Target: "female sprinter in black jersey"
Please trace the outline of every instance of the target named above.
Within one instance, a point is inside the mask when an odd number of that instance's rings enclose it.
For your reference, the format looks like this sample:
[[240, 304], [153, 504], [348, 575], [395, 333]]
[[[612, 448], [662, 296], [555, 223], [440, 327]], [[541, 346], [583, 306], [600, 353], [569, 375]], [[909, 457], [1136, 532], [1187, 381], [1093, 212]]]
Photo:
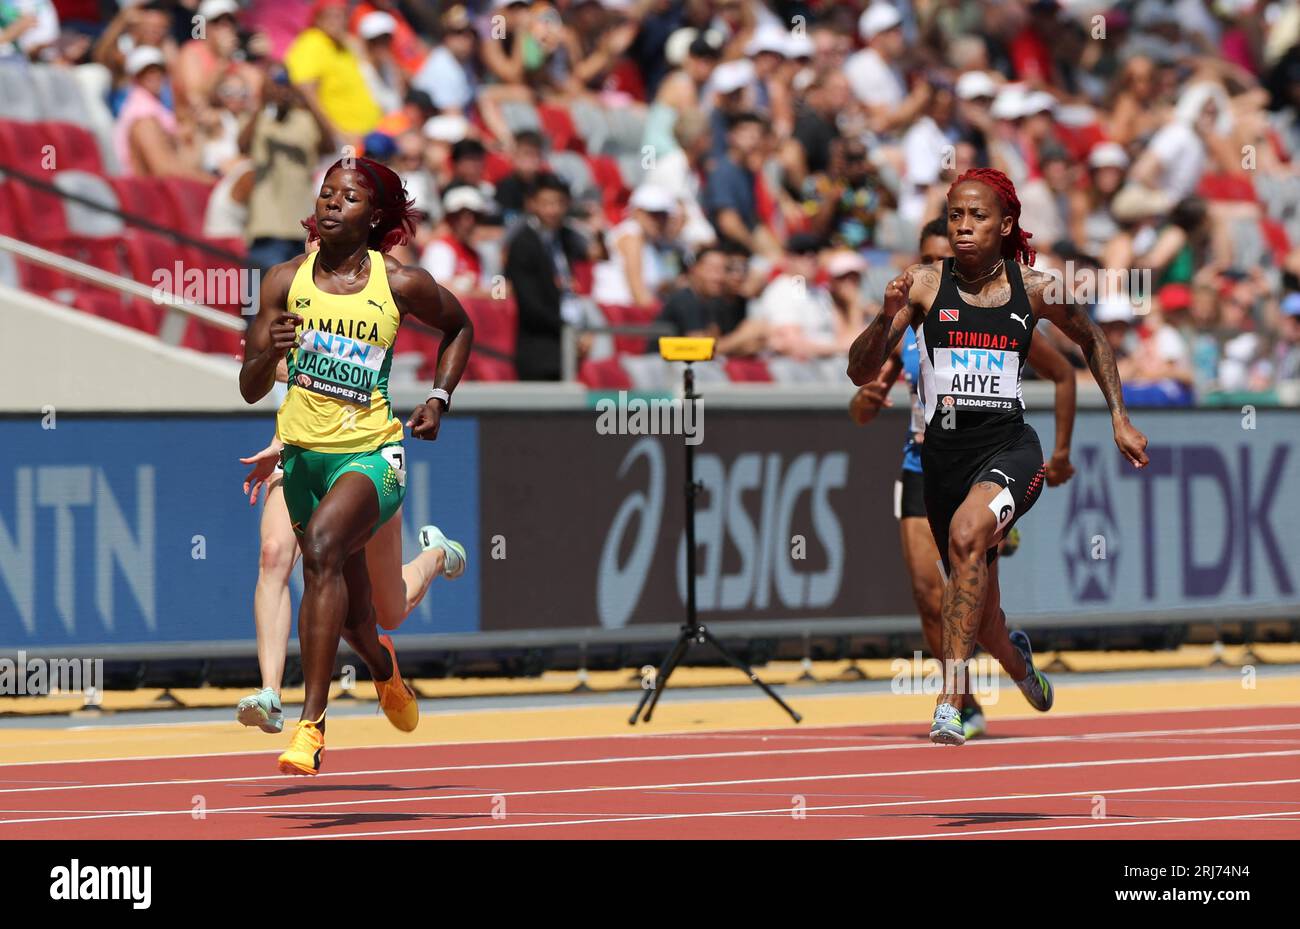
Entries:
[[948, 192], [948, 235], [955, 256], [936, 268], [915, 264], [887, 286], [882, 311], [850, 348], [848, 376], [858, 387], [873, 380], [908, 326], [915, 329], [920, 357], [920, 391], [926, 425], [922, 456], [926, 513], [947, 574], [941, 608], [945, 687], [934, 712], [931, 741], [959, 746], [965, 742], [960, 715], [961, 694], [976, 638], [1007, 636], [1021, 659], [1002, 663], [1032, 705], [1045, 712], [1053, 703], [1051, 684], [1033, 665], [1028, 637], [1022, 632], [1006, 633], [995, 560], [999, 540], [1039, 497], [1045, 472], [1042, 452], [1036, 432], [1024, 422], [1020, 381], [1036, 322], [1046, 317], [1080, 346], [1111, 410], [1115, 443], [1134, 467], [1145, 467], [1147, 439], [1128, 419], [1114, 357], [1103, 335], [1082, 304], [1071, 302], [1051, 276], [1031, 269], [1034, 254], [1019, 223], [1020, 205], [1013, 184], [1001, 171], [977, 168], [960, 176]]

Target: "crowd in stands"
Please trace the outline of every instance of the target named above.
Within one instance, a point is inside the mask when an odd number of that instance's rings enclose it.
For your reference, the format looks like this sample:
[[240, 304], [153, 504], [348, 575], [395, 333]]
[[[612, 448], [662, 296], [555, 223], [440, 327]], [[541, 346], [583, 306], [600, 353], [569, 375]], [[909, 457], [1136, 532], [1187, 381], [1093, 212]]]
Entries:
[[[40, 66], [93, 72], [110, 119], [105, 162], [122, 175], [184, 178], [210, 186], [202, 232], [213, 239], [243, 239], [250, 265], [262, 269], [299, 253], [321, 170], [349, 150], [385, 162], [402, 175], [422, 217], [416, 239], [396, 251], [400, 261], [421, 264], [480, 313], [506, 312], [510, 331], [495, 346], [509, 362], [474, 374], [548, 381], [564, 376], [562, 331], [569, 325], [583, 379], [600, 386], [654, 386], [657, 372], [646, 334], [601, 333], [606, 326], [653, 325], [666, 332], [714, 334], [733, 379], [842, 383], [846, 348], [875, 312], [885, 283], [917, 258], [919, 230], [942, 213], [948, 185], [968, 167], [996, 166], [1015, 182], [1040, 269], [1137, 283], [1090, 299], [1135, 402], [1184, 405], [1214, 395], [1266, 392], [1300, 378], [1300, 1], [1292, 0], [587, 0], [144, 0], [0, 0], [0, 68]], [[1045, 322], [1039, 332], [1065, 350], [1087, 378], [1078, 350]]]

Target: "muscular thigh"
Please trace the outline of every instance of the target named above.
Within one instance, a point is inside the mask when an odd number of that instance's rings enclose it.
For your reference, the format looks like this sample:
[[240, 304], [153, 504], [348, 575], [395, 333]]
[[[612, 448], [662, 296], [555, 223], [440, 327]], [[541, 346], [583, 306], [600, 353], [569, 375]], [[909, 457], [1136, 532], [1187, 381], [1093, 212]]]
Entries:
[[314, 511], [307, 525], [303, 543], [305, 557], [309, 556], [311, 547], [323, 545], [328, 546], [336, 557], [353, 555], [362, 549], [370, 537], [379, 515], [379, 501], [373, 482], [361, 473], [351, 472], [337, 478]]

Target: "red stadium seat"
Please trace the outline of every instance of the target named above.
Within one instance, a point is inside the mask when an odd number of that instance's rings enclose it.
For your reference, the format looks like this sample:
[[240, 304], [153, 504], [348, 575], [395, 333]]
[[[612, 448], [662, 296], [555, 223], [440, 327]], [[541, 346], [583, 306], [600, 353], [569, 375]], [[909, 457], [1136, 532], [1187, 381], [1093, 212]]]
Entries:
[[[650, 307], [601, 305], [600, 309], [610, 325], [648, 325], [658, 317], [660, 307], [656, 305]], [[642, 354], [648, 338], [643, 335], [615, 335], [614, 342], [616, 351], [623, 353]]]
[[581, 364], [578, 375], [579, 380], [589, 388], [595, 390], [631, 390], [632, 384], [618, 357], [598, 361], [585, 361]]
[[58, 159], [61, 152], [60, 137], [44, 123], [0, 120], [0, 163], [28, 173], [43, 177], [59, 167]]
[[163, 194], [171, 203], [171, 214], [177, 219], [177, 224], [174, 228], [191, 236], [202, 237], [204, 218], [208, 201], [216, 184], [179, 178], [169, 177], [161, 179]]
[[69, 234], [62, 198], [57, 194], [32, 187], [17, 179], [8, 182], [5, 197], [11, 201], [17, 230], [20, 237], [39, 245], [44, 245], [50, 242], [66, 239]]
[[549, 149], [554, 150], [570, 150], [580, 152], [584, 151], [584, 146], [569, 111], [564, 107], [552, 104], [539, 104], [537, 108], [544, 134], [549, 141]]
[[175, 204], [159, 179], [123, 176], [119, 177], [110, 176], [105, 178], [112, 187], [122, 206], [123, 212], [130, 216], [147, 219], [170, 229], [182, 229], [183, 223], [175, 214]]
[[68, 123], [49, 122], [42, 125], [55, 146], [55, 162], [53, 170], [78, 170], [98, 175], [104, 174], [98, 143], [93, 133], [83, 127]]
[[766, 364], [761, 358], [733, 357], [726, 360], [724, 368], [728, 378], [734, 382], [758, 382], [769, 383], [774, 380]]
[[604, 208], [608, 219], [612, 223], [619, 221], [626, 206], [630, 193], [624, 185], [618, 162], [612, 157], [600, 155], [588, 155], [587, 159], [597, 186], [602, 190]]
[[484, 177], [489, 183], [496, 184], [512, 173], [514, 169], [512, 160], [503, 153], [490, 150], [486, 153], [484, 167]]

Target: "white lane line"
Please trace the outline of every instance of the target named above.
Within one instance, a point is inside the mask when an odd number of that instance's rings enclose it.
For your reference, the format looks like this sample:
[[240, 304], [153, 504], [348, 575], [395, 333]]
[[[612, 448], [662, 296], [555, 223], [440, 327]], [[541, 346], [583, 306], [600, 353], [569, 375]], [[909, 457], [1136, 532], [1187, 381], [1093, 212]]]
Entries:
[[1004, 834], [1023, 832], [1071, 831], [1083, 829], [1128, 827], [1222, 821], [1245, 820], [1300, 816], [1300, 810], [1288, 810], [1278, 812], [1202, 817], [1155, 819], [1135, 821], [1106, 822], [1078, 825], [1040, 826], [1030, 827], [903, 835], [858, 837], [852, 840], [861, 841], [883, 841], [913, 839], [954, 838], [964, 836]]
[[[488, 770], [500, 770], [657, 762], [670, 762], [754, 757], [832, 754], [906, 750], [935, 750], [928, 740], [917, 738], [900, 743], [679, 754], [669, 755], [613, 756], [594, 758], [472, 764], [321, 773], [315, 779]], [[1195, 729], [1142, 730], [1122, 733], [1019, 737], [990, 740], [972, 740], [966, 748], [973, 749], [1018, 745], [1054, 744], [1064, 742], [1093, 742], [1111, 739], [1124, 743], [1136, 739], [1193, 733], [1216, 734], [1300, 729], [1300, 723], [1265, 725], [1218, 727]], [[300, 780], [293, 775], [276, 775], [124, 782], [92, 782], [68, 785], [2, 788], [0, 794], [163, 786], [187, 786], [216, 783], [227, 784]], [[1225, 740], [1223, 744], [1233, 744], [1233, 740]]]
[[[596, 736], [558, 736], [511, 739], [491, 739], [455, 742], [424, 742], [404, 744], [402, 748], [433, 748], [534, 743], [585, 742], [598, 739], [637, 740], [657, 740], [722, 736], [744, 737], [748, 734], [760, 739], [785, 737], [771, 727], [741, 727], [703, 732], [693, 729], [663, 732], [614, 733]], [[1262, 704], [1249, 706], [1197, 706], [1174, 709], [1141, 709], [1074, 713], [1054, 712], [1051, 719], [1103, 718], [1137, 716], [1176, 716], [1184, 719], [1192, 713], [1255, 713], [1272, 710], [1295, 710], [1294, 704]], [[40, 761], [0, 762], [0, 768], [144, 761], [156, 761], [263, 755], [270, 749], [260, 750], [210, 752], [158, 755], [133, 755], [96, 758]], [[206, 722], [159, 724], [110, 724], [83, 728], [90, 729], [129, 729], [168, 726], [230, 726], [229, 720]], [[878, 722], [856, 725], [841, 723], [817, 725], [800, 724], [799, 731], [864, 729], [907, 724]], [[395, 748], [392, 742], [334, 747], [331, 752]], [[1036, 713], [997, 718], [998, 723], [1044, 719]], [[852, 694], [800, 697], [804, 700], [842, 700]], [[67, 745], [66, 741], [56, 740], [25, 745]], [[457, 716], [462, 713], [450, 711], [431, 715]], [[544, 709], [588, 709], [584, 707], [548, 707]], [[611, 705], [602, 704], [589, 709], [608, 709]], [[865, 696], [892, 697], [892, 693]], [[493, 711], [514, 712], [508, 708], [498, 709]]]
[[[318, 803], [267, 804], [211, 809], [206, 812], [267, 812], [323, 809], [452, 800], [491, 799], [502, 797], [547, 796], [665, 790], [696, 787], [853, 780], [939, 775], [972, 774], [1051, 769], [1234, 760], [1300, 755], [1300, 750], [1289, 751], [1241, 753], [1022, 764], [961, 768], [920, 769], [899, 771], [777, 777], [651, 784], [639, 784], [510, 791], [480, 791], [464, 794], [426, 794], [419, 796], [364, 799]], [[140, 813], [131, 812], [57, 817], [29, 818], [0, 820], [0, 825], [19, 825], [43, 822], [133, 818], [144, 816], [192, 815], [193, 808], [187, 805], [181, 809]]]
[[[289, 841], [310, 839], [349, 838], [490, 830], [495, 829], [553, 827], [602, 823], [781, 815], [793, 818], [791, 805], [755, 810], [652, 814], [644, 814], [611, 818], [600, 814], [585, 814], [601, 818], [562, 821], [519, 823], [501, 823], [481, 825], [310, 835], [262, 837], [271, 841]], [[807, 812], [820, 812], [895, 807], [946, 805], [965, 803], [1080, 797], [1099, 795], [1114, 796], [1119, 794], [1206, 789], [1229, 787], [1262, 786], [1300, 782], [1293, 779], [1283, 780], [1214, 783], [1131, 788], [1099, 788], [1069, 792], [950, 798], [918, 801], [898, 801], [805, 807]], [[1260, 816], [1290, 815], [1286, 813], [1253, 814]], [[550, 815], [544, 814], [513, 813], [509, 815]], [[1182, 821], [1176, 818], [1151, 822]], [[971, 834], [953, 832], [948, 835]]]

